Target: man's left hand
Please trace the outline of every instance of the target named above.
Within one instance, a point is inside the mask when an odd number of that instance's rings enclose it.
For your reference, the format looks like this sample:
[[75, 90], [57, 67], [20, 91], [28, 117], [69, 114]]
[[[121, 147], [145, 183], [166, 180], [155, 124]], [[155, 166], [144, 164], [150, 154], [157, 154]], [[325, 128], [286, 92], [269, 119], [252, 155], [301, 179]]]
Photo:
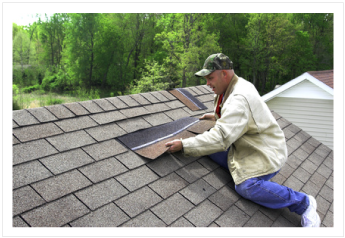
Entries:
[[177, 152], [181, 150], [182, 150], [183, 146], [181, 140], [175, 139], [175, 140], [168, 142], [164, 145], [167, 147], [169, 147], [168, 152], [172, 153]]

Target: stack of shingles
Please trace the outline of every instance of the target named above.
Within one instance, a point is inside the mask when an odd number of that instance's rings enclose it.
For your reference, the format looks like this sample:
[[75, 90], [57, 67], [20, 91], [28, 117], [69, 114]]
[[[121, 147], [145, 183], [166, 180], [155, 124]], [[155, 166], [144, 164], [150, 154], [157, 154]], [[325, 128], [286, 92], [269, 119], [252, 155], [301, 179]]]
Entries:
[[[100, 206], [94, 199], [88, 203], [88, 192], [94, 193], [105, 186], [116, 186], [115, 191], [108, 195], [114, 199], [122, 196], [128, 192], [123, 185], [130, 191], [137, 188], [137, 184], [128, 184], [122, 179], [107, 179], [123, 174], [121, 178], [125, 178], [127, 174], [133, 176], [144, 176], [148, 173], [156, 177], [147, 167], [142, 167], [134, 172], [132, 170], [148, 162], [144, 159], [129, 152], [116, 138], [127, 133], [177, 120], [189, 116], [198, 116], [213, 109], [213, 96], [211, 91], [205, 86], [190, 87], [186, 89], [207, 106], [208, 110], [192, 111], [183, 104], [167, 91], [137, 94], [82, 102], [50, 106], [39, 108], [22, 110], [13, 112], [13, 206], [14, 226], [59, 226], [64, 225], [94, 210]], [[118, 181], [123, 181], [121, 185]]]

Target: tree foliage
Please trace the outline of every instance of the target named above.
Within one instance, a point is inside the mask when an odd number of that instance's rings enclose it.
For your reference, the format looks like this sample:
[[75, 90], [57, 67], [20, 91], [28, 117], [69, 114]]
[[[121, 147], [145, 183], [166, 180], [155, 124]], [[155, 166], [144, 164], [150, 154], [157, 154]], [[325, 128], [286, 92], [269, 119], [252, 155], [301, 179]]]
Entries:
[[27, 27], [13, 24], [13, 82], [21, 87], [34, 86], [49, 91], [61, 92], [72, 91], [84, 91], [97, 96], [99, 91], [104, 96], [135, 93], [204, 84], [206, 80], [193, 76], [201, 68], [206, 58], [211, 54], [221, 52], [229, 56], [233, 62], [236, 74], [245, 78], [253, 83], [262, 95], [271, 90], [278, 84], [282, 84], [307, 71], [333, 69], [333, 14], [321, 13], [292, 14], [254, 13], [245, 14], [241, 13], [170, 13], [166, 14], [146, 13], [56, 13], [49, 17], [46, 15]]

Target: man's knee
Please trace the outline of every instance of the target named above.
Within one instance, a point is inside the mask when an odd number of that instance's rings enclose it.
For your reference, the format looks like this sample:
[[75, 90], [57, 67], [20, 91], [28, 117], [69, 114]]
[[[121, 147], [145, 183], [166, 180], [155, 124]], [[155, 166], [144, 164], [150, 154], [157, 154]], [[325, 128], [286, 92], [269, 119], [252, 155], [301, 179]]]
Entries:
[[245, 181], [238, 185], [235, 185], [235, 189], [238, 194], [247, 199], [251, 199], [252, 197], [253, 187], [257, 182], [257, 180], [255, 179], [249, 179]]

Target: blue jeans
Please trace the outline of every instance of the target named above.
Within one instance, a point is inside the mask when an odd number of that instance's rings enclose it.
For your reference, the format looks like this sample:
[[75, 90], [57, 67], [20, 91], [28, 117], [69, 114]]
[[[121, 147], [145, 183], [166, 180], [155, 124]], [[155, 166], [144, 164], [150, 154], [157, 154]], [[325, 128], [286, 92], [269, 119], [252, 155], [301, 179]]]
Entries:
[[[309, 199], [307, 195], [303, 193], [295, 191], [285, 186], [269, 181], [273, 177], [280, 171], [270, 174], [254, 178], [251, 178], [235, 186], [235, 191], [243, 197], [265, 207], [273, 209], [278, 209], [288, 207], [290, 211], [302, 215], [309, 205]], [[228, 151], [224, 151], [209, 155], [210, 158], [224, 168], [228, 169], [227, 161], [227, 157]]]

